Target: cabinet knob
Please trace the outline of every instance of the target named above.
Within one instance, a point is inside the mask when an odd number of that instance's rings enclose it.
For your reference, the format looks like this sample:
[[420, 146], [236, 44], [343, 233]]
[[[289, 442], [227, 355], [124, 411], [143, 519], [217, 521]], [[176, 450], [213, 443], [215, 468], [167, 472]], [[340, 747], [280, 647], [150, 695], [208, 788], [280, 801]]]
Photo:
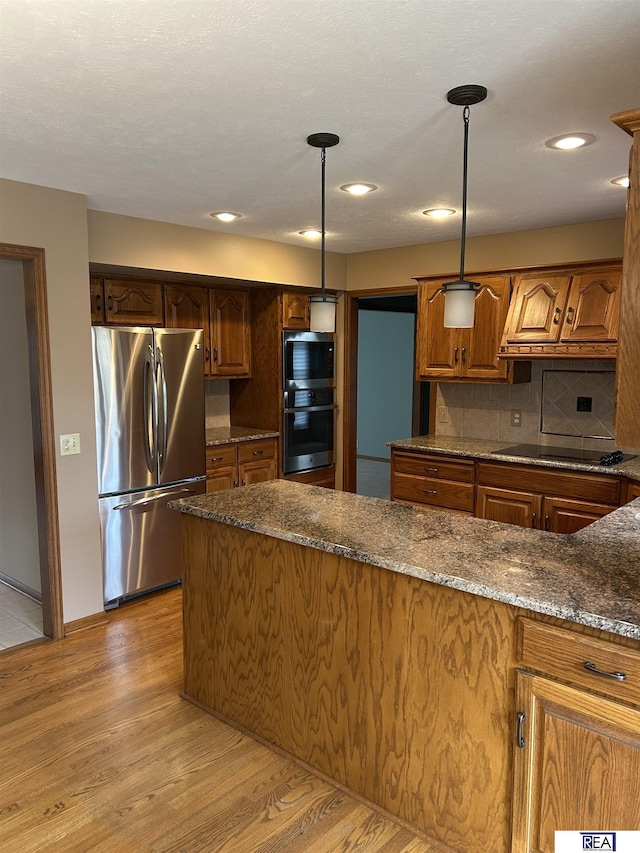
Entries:
[[216, 361], [217, 361], [218, 357], [218, 352], [217, 347], [214, 347], [213, 352], [213, 360]]
[[535, 528], [536, 524], [537, 514], [538, 513], [534, 512], [532, 514], [532, 528]]
[[459, 347], [455, 346], [457, 347], [454, 347], [454, 363], [458, 363], [458, 359]]
[[233, 482], [234, 489], [235, 487], [236, 489], [239, 485], [239, 484], [237, 480]]
[[210, 359], [210, 349], [211, 348], [207, 347], [205, 349], [205, 361], [207, 361], [207, 363]]
[[462, 352], [461, 350], [462, 356], [462, 362], [463, 364], [466, 363], [466, 347], [462, 347]]
[[545, 523], [544, 521], [545, 526], [545, 530], [547, 530], [547, 532], [550, 528], [550, 519], [549, 515], [545, 515]]
[[246, 486], [246, 481], [243, 477], [242, 482], [242, 486]]
[[573, 314], [575, 309], [573, 307], [569, 307], [567, 311], [566, 319], [565, 322], [570, 325], [573, 321]]
[[553, 323], [557, 325], [559, 322], [559, 316], [561, 312], [561, 308], [560, 307], [556, 307], [555, 312], [554, 311]]

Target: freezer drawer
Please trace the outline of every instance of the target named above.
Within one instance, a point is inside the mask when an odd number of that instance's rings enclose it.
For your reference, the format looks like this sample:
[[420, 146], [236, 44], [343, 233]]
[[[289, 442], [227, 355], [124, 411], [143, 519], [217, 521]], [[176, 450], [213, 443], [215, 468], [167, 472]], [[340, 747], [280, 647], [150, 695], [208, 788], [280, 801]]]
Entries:
[[99, 502], [102, 542], [104, 604], [111, 604], [121, 597], [156, 587], [180, 579], [182, 570], [182, 559], [180, 513], [167, 508], [168, 501], [184, 496], [205, 493], [205, 479], [201, 478], [169, 487], [164, 487], [132, 494], [101, 498]]

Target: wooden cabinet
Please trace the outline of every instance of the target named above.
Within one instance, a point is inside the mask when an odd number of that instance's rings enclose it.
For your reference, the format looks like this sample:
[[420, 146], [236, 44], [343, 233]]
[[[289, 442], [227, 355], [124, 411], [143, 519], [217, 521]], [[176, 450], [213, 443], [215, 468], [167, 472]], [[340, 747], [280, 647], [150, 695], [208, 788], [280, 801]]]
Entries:
[[607, 641], [522, 619], [522, 651], [516, 689], [516, 747], [514, 753], [514, 783], [512, 852], [553, 851], [555, 830], [640, 830], [640, 650], [621, 647]]
[[163, 326], [164, 320], [162, 286], [160, 282], [141, 280], [103, 279], [104, 320], [105, 324], [120, 325], [132, 325]]
[[475, 465], [473, 460], [392, 449], [391, 474], [391, 500], [418, 505], [422, 505], [451, 510], [472, 516], [474, 507], [474, 471]]
[[90, 277], [90, 293], [91, 321], [92, 325], [101, 325], [105, 322], [104, 299], [104, 292], [102, 278]]
[[615, 431], [616, 445], [623, 447], [640, 447], [640, 350], [640, 133], [640, 108], [613, 115], [611, 120], [634, 138], [630, 155], [629, 172], [630, 181], [626, 214], [621, 315], [619, 339], [619, 354], [616, 367], [616, 404]]
[[628, 480], [626, 486], [626, 503], [637, 498], [640, 498], [640, 482]]
[[517, 368], [515, 376], [511, 362], [498, 359], [497, 355], [509, 304], [511, 285], [510, 275], [477, 276], [480, 286], [476, 294], [474, 326], [470, 329], [452, 329], [444, 327], [444, 280], [416, 279], [419, 283], [417, 326], [417, 374], [420, 379], [513, 382], [530, 381], [530, 374], [521, 363]]
[[206, 448], [206, 492], [210, 493], [231, 488], [248, 485], [277, 478], [277, 439], [260, 439], [252, 441], [242, 442], [226, 445], [217, 445]]
[[283, 478], [287, 480], [309, 484], [331, 489], [335, 488], [335, 465], [332, 465], [295, 474], [288, 474]]
[[507, 463], [503, 464], [479, 461], [476, 467], [477, 479], [475, 513], [476, 517], [564, 534], [574, 533], [616, 508], [620, 501], [620, 479], [614, 476], [598, 475]]
[[514, 358], [549, 357], [577, 357], [606, 358], [615, 356], [619, 322], [621, 287], [621, 266], [617, 264], [593, 269], [576, 269], [571, 272], [555, 271], [522, 273], [516, 277], [513, 294], [500, 346], [500, 355]]
[[242, 378], [250, 375], [250, 323], [248, 290], [240, 289], [217, 289], [181, 284], [166, 284], [165, 289], [165, 302], [166, 324], [168, 328], [202, 328], [204, 332], [204, 353], [205, 375], [210, 378]]
[[282, 303], [282, 328], [286, 330], [309, 330], [310, 326], [310, 303], [308, 294], [302, 294], [291, 291], [283, 291], [281, 295]]

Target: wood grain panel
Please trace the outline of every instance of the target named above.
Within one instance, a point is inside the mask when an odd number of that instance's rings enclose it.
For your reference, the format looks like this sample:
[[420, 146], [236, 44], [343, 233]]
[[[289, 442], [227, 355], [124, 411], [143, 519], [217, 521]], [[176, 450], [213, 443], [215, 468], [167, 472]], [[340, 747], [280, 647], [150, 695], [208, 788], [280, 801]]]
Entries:
[[473, 483], [475, 474], [475, 464], [473, 459], [456, 459], [449, 457], [419, 452], [411, 453], [397, 450], [392, 447], [392, 463], [394, 471], [399, 473], [414, 474], [434, 478], [452, 480], [469, 483]]
[[640, 447], [640, 395], [638, 391], [640, 384], [640, 108], [612, 116], [613, 121], [633, 136], [629, 167], [630, 181], [626, 214], [619, 342], [619, 355], [616, 367], [616, 381], [617, 385], [615, 427], [616, 444], [623, 447]]
[[470, 484], [392, 472], [391, 479], [391, 493], [392, 499], [419, 504], [423, 504], [472, 512], [474, 508], [474, 486]]
[[190, 516], [184, 516], [185, 694], [287, 751], [453, 849], [474, 853], [510, 851], [511, 722], [513, 709], [513, 669], [515, 665], [515, 608], [322, 552]]
[[476, 468], [477, 483], [485, 485], [508, 488], [520, 489], [526, 483], [526, 490], [550, 494], [569, 498], [574, 497], [612, 505], [618, 505], [620, 493], [620, 478], [613, 475], [602, 475], [573, 472], [566, 469], [555, 471], [536, 466], [519, 465], [514, 463], [503, 464], [478, 461]]

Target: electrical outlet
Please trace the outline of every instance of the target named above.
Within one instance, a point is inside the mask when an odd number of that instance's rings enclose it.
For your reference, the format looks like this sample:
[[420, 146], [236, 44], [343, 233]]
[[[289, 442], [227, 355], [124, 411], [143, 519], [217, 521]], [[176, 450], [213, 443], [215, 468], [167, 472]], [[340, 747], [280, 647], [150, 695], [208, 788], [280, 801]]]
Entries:
[[438, 423], [449, 423], [449, 414], [447, 406], [438, 406]]
[[76, 433], [74, 434], [68, 434], [60, 435], [60, 450], [61, 456], [80, 454], [80, 435]]
[[511, 410], [511, 427], [520, 427], [522, 422], [522, 410]]

